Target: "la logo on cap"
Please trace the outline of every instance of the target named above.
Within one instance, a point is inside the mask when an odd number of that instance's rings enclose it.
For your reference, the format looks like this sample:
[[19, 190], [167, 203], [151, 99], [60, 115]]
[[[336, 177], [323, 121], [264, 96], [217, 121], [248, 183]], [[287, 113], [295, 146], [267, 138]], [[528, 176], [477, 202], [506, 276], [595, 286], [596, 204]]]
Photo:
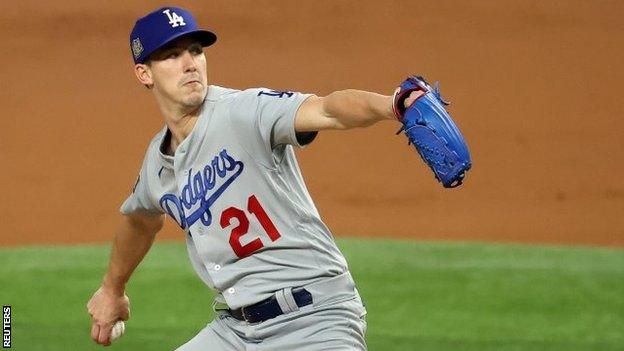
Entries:
[[168, 17], [170, 26], [173, 28], [180, 26], [185, 26], [186, 24], [183, 17], [173, 12], [169, 9], [165, 9], [167, 10], [161, 11]]

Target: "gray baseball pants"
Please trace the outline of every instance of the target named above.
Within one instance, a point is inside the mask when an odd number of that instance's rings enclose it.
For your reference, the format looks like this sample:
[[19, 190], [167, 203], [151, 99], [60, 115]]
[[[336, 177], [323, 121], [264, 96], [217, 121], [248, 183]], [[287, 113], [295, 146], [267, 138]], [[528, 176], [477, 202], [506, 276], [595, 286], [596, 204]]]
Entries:
[[[365, 341], [366, 323], [365, 318], [366, 310], [352, 280], [351, 276], [348, 272], [339, 276], [317, 282], [304, 287], [312, 294], [313, 304], [293, 309], [291, 304], [281, 304], [284, 314], [260, 323], [250, 323], [238, 320], [225, 311], [216, 311], [215, 319], [204, 328], [192, 339], [177, 349], [177, 351], [289, 351], [354, 350], [363, 351], [367, 349]], [[276, 292], [277, 299], [292, 299], [291, 289], [285, 289]]]

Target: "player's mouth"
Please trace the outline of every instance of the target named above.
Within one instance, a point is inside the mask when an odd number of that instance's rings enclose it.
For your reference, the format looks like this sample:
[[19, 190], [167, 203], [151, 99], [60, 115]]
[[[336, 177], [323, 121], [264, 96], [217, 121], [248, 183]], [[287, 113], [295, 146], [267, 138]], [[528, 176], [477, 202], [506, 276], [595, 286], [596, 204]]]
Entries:
[[183, 86], [195, 84], [195, 83], [201, 85], [201, 82], [198, 80], [191, 80], [189, 81], [188, 81], [182, 84]]

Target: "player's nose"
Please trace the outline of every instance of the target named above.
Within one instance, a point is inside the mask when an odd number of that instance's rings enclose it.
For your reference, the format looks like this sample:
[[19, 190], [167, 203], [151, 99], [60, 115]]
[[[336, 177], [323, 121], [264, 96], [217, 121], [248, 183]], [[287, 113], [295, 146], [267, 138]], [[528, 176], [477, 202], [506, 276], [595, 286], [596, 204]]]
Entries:
[[183, 66], [184, 72], [189, 72], [196, 71], [197, 69], [197, 63], [195, 57], [190, 51], [186, 50], [181, 54], [181, 58], [183, 62]]

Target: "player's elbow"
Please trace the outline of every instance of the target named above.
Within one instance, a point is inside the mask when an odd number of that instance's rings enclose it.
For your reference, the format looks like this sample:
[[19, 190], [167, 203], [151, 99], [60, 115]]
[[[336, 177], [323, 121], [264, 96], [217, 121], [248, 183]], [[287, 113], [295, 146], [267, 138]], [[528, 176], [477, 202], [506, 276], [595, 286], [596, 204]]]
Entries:
[[295, 131], [299, 133], [335, 129], [343, 129], [336, 119], [333, 118], [327, 109], [327, 98], [325, 97], [311, 96], [305, 100], [299, 108], [295, 117]]
[[155, 234], [161, 230], [164, 225], [164, 215], [140, 212], [136, 212], [126, 216], [129, 225], [130, 225], [138, 232], [150, 234]]

